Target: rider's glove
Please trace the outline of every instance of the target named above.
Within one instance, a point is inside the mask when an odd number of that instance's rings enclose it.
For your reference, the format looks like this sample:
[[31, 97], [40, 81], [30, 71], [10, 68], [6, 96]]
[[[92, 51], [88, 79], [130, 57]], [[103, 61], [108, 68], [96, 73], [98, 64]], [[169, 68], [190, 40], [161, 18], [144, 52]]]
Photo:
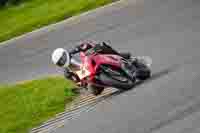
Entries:
[[79, 44], [79, 49], [82, 51], [88, 51], [86, 50], [93, 48], [91, 47], [95, 47], [93, 45], [88, 42], [86, 42], [82, 43], [80, 46]]
[[78, 47], [77, 47], [73, 49], [68, 53], [71, 55], [73, 55], [80, 52], [80, 48]]
[[72, 50], [69, 52], [71, 56], [72, 55], [73, 55], [82, 51], [83, 52], [84, 52], [93, 47], [93, 45], [88, 42], [85, 42], [77, 46]]

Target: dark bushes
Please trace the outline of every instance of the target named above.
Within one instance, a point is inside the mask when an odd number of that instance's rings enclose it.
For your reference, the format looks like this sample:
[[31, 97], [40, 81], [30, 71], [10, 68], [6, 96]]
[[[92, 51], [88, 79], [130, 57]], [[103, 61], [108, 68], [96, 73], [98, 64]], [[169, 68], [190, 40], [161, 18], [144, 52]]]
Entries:
[[0, 0], [0, 7], [5, 6], [7, 4], [8, 0]]
[[25, 0], [0, 0], [0, 7], [3, 7], [9, 4], [13, 5], [17, 5], [24, 1]]

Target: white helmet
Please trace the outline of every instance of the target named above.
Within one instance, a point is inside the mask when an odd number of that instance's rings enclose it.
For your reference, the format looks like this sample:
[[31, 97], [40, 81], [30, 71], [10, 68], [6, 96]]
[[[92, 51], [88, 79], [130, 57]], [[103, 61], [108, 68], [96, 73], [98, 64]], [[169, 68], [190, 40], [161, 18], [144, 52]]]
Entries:
[[52, 58], [52, 62], [56, 65], [60, 67], [67, 67], [70, 63], [70, 57], [68, 52], [66, 52], [68, 51], [62, 48], [58, 48], [54, 50], [51, 57]]

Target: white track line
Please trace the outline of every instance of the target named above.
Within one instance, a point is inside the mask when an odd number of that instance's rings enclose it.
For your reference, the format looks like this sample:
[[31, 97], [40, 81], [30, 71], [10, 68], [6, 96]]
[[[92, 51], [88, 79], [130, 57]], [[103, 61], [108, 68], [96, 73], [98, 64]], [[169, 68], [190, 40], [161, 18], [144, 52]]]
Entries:
[[[51, 31], [53, 31], [59, 28], [62, 28], [63, 26], [73, 24], [78, 23], [84, 20], [86, 20], [92, 17], [95, 17], [104, 12], [107, 10], [116, 10], [117, 7], [119, 9], [126, 5], [128, 0], [119, 0], [119, 1], [108, 4], [104, 6], [100, 7], [96, 9], [91, 10], [87, 12], [85, 12], [77, 16], [74, 16], [60, 22], [46, 26], [43, 27], [39, 29], [33, 31], [11, 39], [0, 43], [0, 48], [1, 48], [10, 44], [16, 43], [15, 42], [23, 39], [36, 37], [40, 36], [44, 34], [46, 34]], [[135, 0], [131, 0], [133, 1]]]

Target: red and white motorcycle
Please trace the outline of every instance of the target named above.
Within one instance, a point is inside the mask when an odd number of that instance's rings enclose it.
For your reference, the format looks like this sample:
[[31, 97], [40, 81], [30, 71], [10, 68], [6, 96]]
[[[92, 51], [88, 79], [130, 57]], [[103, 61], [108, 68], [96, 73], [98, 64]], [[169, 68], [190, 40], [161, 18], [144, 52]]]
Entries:
[[91, 52], [80, 52], [80, 62], [68, 53], [67, 58], [68, 56], [67, 67], [77, 75], [75, 78], [78, 78], [80, 86], [86, 88], [88, 88], [94, 95], [98, 95], [107, 87], [112, 87], [120, 89], [129, 89], [133, 87], [136, 81], [141, 80], [145, 80], [151, 77], [151, 71], [150, 67], [152, 63], [152, 62], [151, 58], [146, 56], [138, 57], [131, 57], [130, 59], [126, 59], [119, 55], [109, 54], [101, 54], [101, 52], [95, 51]]

